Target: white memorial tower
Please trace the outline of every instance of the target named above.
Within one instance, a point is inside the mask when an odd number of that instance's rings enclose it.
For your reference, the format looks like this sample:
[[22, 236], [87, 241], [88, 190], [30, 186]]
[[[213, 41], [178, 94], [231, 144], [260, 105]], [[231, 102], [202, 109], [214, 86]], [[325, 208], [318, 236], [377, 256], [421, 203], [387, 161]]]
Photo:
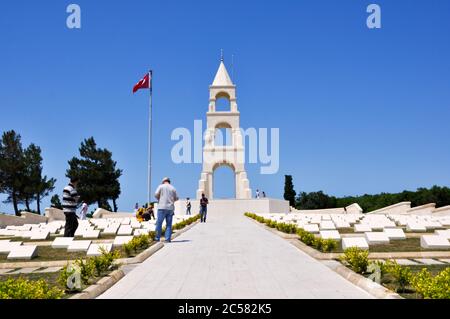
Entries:
[[[197, 199], [201, 198], [202, 192], [210, 199], [214, 199], [214, 191], [213, 184], [214, 171], [219, 167], [224, 165], [230, 167], [233, 171], [235, 175], [235, 193], [236, 199], [251, 199], [252, 193], [245, 169], [245, 150], [240, 125], [240, 114], [237, 107], [236, 98], [236, 87], [233, 83], [227, 71], [222, 58], [217, 72], [213, 82], [209, 89], [210, 94], [209, 103], [209, 108], [207, 114], [207, 127], [205, 135], [205, 144], [203, 150], [203, 167], [197, 192]], [[231, 141], [230, 145], [215, 145], [216, 135], [219, 129], [226, 129], [230, 130], [231, 136]], [[216, 101], [221, 98], [225, 98], [229, 101], [230, 109], [226, 111], [216, 111]]]

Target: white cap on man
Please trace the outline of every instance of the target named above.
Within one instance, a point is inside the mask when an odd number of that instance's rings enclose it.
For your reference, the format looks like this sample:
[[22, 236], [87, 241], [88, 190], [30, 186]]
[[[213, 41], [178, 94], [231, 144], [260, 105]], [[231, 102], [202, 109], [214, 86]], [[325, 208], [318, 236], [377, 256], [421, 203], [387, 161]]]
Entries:
[[169, 182], [170, 184], [170, 178], [168, 177], [164, 177], [162, 181], [162, 183]]

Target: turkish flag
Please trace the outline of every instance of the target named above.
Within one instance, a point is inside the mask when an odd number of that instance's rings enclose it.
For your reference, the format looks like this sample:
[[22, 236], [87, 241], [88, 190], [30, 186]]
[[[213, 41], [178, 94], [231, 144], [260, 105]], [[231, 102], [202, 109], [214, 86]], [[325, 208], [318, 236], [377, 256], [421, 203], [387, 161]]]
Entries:
[[133, 93], [134, 93], [140, 89], [149, 89], [150, 87], [150, 82], [151, 78], [150, 77], [150, 73], [147, 73], [133, 88]]

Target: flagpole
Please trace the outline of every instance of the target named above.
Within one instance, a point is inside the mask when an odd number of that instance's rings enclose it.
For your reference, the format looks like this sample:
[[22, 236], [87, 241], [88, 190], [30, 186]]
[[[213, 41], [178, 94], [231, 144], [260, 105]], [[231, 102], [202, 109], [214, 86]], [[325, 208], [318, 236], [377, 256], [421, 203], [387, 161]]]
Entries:
[[150, 86], [149, 103], [149, 118], [148, 139], [148, 189], [147, 204], [149, 205], [151, 201], [151, 172], [152, 164], [151, 166], [152, 150], [152, 72], [150, 69], [149, 74], [150, 81], [149, 86]]

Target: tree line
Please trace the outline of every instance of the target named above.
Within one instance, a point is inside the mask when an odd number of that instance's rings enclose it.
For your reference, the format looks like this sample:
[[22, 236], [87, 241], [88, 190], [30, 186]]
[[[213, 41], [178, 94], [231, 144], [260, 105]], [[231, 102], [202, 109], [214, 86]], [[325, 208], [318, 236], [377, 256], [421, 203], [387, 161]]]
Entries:
[[450, 205], [450, 188], [446, 187], [434, 186], [430, 188], [419, 188], [415, 191], [410, 191], [406, 190], [399, 193], [383, 193], [372, 195], [366, 194], [359, 196], [353, 196], [337, 197], [326, 194], [322, 191], [312, 192], [304, 192], [296, 193], [293, 185], [292, 176], [286, 174], [285, 179], [285, 199], [289, 201], [291, 206], [297, 209], [321, 209], [345, 207], [354, 203], [358, 203], [364, 212], [369, 212], [404, 201], [411, 202], [412, 207], [418, 206], [430, 203], [436, 203], [436, 207], [441, 207]]
[[[43, 199], [51, 194], [55, 188], [56, 179], [43, 175], [42, 152], [40, 147], [32, 143], [25, 150], [22, 145], [21, 136], [13, 130], [3, 132], [0, 142], [0, 193], [8, 195], [4, 203], [12, 205], [16, 216], [20, 216], [20, 205], [24, 206], [26, 211], [41, 214], [41, 209], [40, 205]], [[98, 147], [92, 136], [82, 142], [79, 151], [79, 157], [74, 157], [68, 161], [68, 168], [66, 172], [66, 178], [79, 177], [78, 191], [80, 195], [80, 199], [89, 205], [94, 204], [101, 208], [117, 211], [117, 200], [121, 193], [119, 178], [123, 171], [117, 168], [117, 164], [112, 158], [112, 154], [109, 150]], [[59, 197], [56, 193], [50, 200], [53, 207], [62, 208]], [[31, 209], [32, 202], [36, 202], [36, 210]], [[113, 208], [108, 202], [112, 200]]]

